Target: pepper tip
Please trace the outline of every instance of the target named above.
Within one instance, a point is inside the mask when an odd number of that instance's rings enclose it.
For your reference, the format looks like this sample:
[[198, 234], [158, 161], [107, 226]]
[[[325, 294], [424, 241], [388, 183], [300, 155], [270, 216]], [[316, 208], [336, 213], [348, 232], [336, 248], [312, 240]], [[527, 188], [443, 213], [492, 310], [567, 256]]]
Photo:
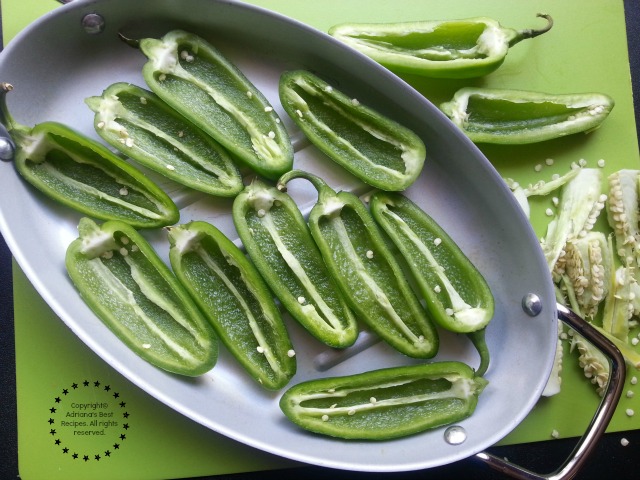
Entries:
[[118, 38], [128, 45], [134, 48], [140, 48], [140, 40], [138, 39], [133, 39], [126, 36], [121, 32], [119, 30], [118, 34]]

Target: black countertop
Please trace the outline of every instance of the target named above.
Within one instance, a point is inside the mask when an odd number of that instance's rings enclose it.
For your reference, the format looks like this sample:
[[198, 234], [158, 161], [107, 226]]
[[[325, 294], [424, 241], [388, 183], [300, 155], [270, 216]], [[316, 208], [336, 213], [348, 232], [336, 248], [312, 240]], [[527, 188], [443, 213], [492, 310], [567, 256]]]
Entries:
[[[0, 235], [0, 480], [19, 478], [18, 467], [16, 411], [15, 352], [13, 323], [12, 266], [11, 253]], [[505, 478], [503, 475], [490, 469], [474, 457], [454, 464], [424, 471], [387, 474], [377, 474], [339, 471], [315, 467], [307, 467], [267, 472], [227, 475], [212, 477], [219, 480], [272, 479], [304, 478], [309, 479], [349, 479], [353, 480], [390, 479], [406, 480], [427, 478], [431, 480], [450, 479], [472, 479], [480, 480]], [[586, 480], [612, 478], [623, 480], [640, 478], [640, 430], [605, 434], [583, 468], [575, 478]], [[527, 444], [491, 448], [491, 452], [536, 472], [545, 474], [554, 470], [566, 459], [576, 444], [576, 439], [565, 439]], [[636, 126], [640, 140], [640, 0], [624, 0], [635, 110]], [[620, 443], [624, 437], [630, 444], [625, 447]], [[599, 0], [604, 2], [617, 0]]]

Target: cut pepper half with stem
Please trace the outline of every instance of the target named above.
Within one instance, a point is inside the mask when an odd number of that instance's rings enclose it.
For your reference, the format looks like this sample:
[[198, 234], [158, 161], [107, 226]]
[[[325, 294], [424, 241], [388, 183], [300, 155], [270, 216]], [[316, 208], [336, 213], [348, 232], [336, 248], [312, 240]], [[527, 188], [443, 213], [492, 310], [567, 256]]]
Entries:
[[432, 318], [442, 327], [452, 332], [469, 334], [482, 359], [480, 373], [484, 375], [489, 362], [489, 356], [484, 337], [484, 330], [494, 315], [494, 298], [487, 282], [475, 266], [440, 225], [408, 198], [399, 193], [377, 191], [370, 197], [370, 210], [376, 222], [386, 233], [402, 255]]
[[330, 272], [356, 315], [387, 343], [400, 352], [408, 356], [418, 358], [432, 358], [438, 352], [439, 338], [435, 326], [410, 286], [401, 267], [386, 242], [368, 210], [359, 198], [350, 192], [342, 191], [337, 193], [322, 179], [312, 174], [299, 170], [291, 170], [278, 181], [279, 188], [284, 188], [289, 181], [295, 178], [306, 178], [318, 191], [318, 200], [310, 212], [308, 220], [309, 228]]
[[333, 26], [329, 31], [330, 35], [361, 52], [396, 73], [406, 73], [437, 78], [470, 78], [484, 76], [494, 71], [502, 65], [510, 48], [522, 40], [536, 37], [549, 31], [554, 24], [550, 15], [538, 13], [538, 17], [545, 18], [548, 24], [539, 29], [528, 29], [518, 30], [501, 26], [496, 20], [486, 17], [480, 17], [456, 20], [418, 21], [378, 23], [347, 23]]
[[52, 199], [95, 219], [123, 221], [137, 228], [152, 228], [170, 225], [179, 220], [179, 210], [170, 197], [158, 186], [141, 172], [113, 153], [103, 145], [76, 131], [58, 122], [42, 122], [31, 128], [18, 124], [9, 113], [6, 103], [6, 95], [13, 87], [5, 82], [0, 89], [0, 118], [16, 144], [14, 163], [19, 174], [30, 184]]

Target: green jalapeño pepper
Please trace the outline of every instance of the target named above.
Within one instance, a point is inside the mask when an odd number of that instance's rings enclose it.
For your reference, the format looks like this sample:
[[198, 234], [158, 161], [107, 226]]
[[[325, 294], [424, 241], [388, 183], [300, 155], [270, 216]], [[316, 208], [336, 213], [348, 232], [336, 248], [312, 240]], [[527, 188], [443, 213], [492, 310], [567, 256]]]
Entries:
[[295, 373], [296, 367], [295, 353], [279, 311], [267, 286], [253, 265], [233, 242], [212, 225], [199, 221], [169, 228], [170, 262], [176, 275], [208, 318], [223, 343], [250, 375], [265, 388], [274, 390], [284, 387]]
[[475, 331], [487, 326], [494, 314], [494, 299], [490, 289], [484, 278], [449, 235], [431, 217], [408, 198], [398, 193], [384, 192], [377, 191], [370, 198], [370, 210], [376, 222], [383, 229], [405, 258], [415, 278], [419, 289], [426, 302], [434, 320], [442, 327], [454, 332], [465, 333]]
[[318, 201], [311, 210], [308, 221], [311, 233], [319, 248], [330, 272], [343, 292], [348, 303], [357, 316], [385, 341], [401, 353], [414, 358], [431, 358], [437, 353], [439, 342], [437, 331], [412, 290], [400, 266], [387, 245], [369, 212], [360, 199], [351, 193], [343, 191], [336, 193], [320, 177], [298, 170], [294, 170], [282, 176], [278, 186], [283, 186], [292, 179], [300, 177], [309, 180], [319, 192]]
[[315, 146], [334, 161], [364, 182], [382, 190], [403, 190], [413, 183], [422, 170], [425, 159], [425, 145], [415, 133], [394, 121], [363, 105], [332, 87], [316, 76], [306, 71], [293, 71], [282, 74], [279, 86], [281, 102], [286, 112]]
[[293, 149], [287, 132], [273, 108], [261, 92], [246, 78], [242, 72], [211, 45], [198, 36], [182, 31], [171, 31], [160, 39], [144, 39], [139, 41], [139, 46], [149, 60], [143, 68], [143, 76], [149, 86], [159, 97], [209, 134], [228, 150], [236, 159], [265, 177], [275, 178], [292, 168], [293, 160]]
[[383, 369], [342, 377], [315, 379], [293, 386], [284, 393], [280, 401], [280, 408], [290, 420], [306, 430], [338, 438], [372, 440], [385, 440], [407, 436], [460, 421], [472, 415], [477, 405], [478, 398], [488, 383], [485, 379], [476, 375], [470, 367], [458, 361], [447, 361]]
[[24, 179], [43, 193], [54, 200], [94, 218], [105, 220], [120, 220], [139, 228], [151, 228], [170, 225], [179, 220], [179, 211], [171, 199], [159, 187], [140, 172], [99, 143], [57, 122], [43, 122], [31, 128], [17, 124], [8, 112], [5, 96], [12, 88], [9, 84], [3, 84], [0, 93], [0, 119], [5, 125], [16, 145], [14, 162], [17, 170]]
[[370, 200], [370, 210], [376, 222], [384, 230], [406, 260], [407, 265], [412, 274], [419, 292], [424, 299], [431, 316], [439, 325], [447, 330], [458, 333], [474, 333], [470, 338], [480, 353], [481, 363], [478, 374], [484, 374], [489, 362], [488, 351], [484, 342], [484, 329], [493, 317], [494, 311], [494, 297], [485, 279], [459, 247], [434, 219], [403, 195], [396, 193], [378, 191], [373, 194]]
[[286, 194], [255, 179], [234, 201], [233, 217], [236, 228], [247, 252], [265, 280], [290, 314], [314, 336], [329, 346], [343, 348], [354, 344], [358, 334], [357, 324], [340, 291], [328, 271], [305, 221], [294, 200]]
[[549, 140], [580, 132], [588, 133], [598, 128], [607, 117], [614, 106], [614, 100], [605, 94], [595, 93], [569, 94], [551, 94], [539, 92], [466, 87], [457, 91], [451, 101], [441, 104], [440, 108], [474, 143], [515, 144], [525, 144]]
[[82, 218], [79, 225], [79, 237], [69, 245], [66, 254], [66, 267], [69, 275], [84, 301], [96, 314], [125, 344], [146, 361], [170, 372], [191, 376], [200, 375], [210, 370], [216, 362], [218, 351], [217, 339], [213, 330], [185, 290], [149, 244], [136, 230], [123, 222], [109, 221], [99, 226], [88, 218]]
[[178, 113], [153, 93], [134, 85], [123, 83], [117, 83], [108, 87], [102, 95], [85, 99], [88, 106], [95, 112], [94, 125], [97, 133], [112, 146], [139, 163], [181, 184], [197, 190], [217, 196], [232, 197], [238, 194], [243, 188], [242, 178], [227, 152], [213, 139]]
[[536, 37], [550, 30], [553, 24], [552, 18], [544, 13], [537, 16], [547, 19], [548, 24], [541, 29], [535, 30], [530, 29], [518, 30], [503, 27], [496, 21], [490, 18], [481, 17], [458, 20], [432, 21], [420, 21], [393, 23], [363, 24], [354, 23], [337, 25], [328, 30], [330, 35], [366, 55], [395, 73], [405, 73], [437, 78], [470, 78], [484, 76], [494, 71], [502, 65], [510, 48], [522, 40]]

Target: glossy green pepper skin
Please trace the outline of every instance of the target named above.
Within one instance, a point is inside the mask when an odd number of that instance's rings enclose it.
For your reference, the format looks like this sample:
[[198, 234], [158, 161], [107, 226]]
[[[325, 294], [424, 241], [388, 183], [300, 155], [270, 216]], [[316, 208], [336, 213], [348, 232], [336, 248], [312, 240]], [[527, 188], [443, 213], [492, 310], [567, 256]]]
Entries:
[[361, 52], [396, 73], [417, 75], [436, 78], [451, 78], [455, 79], [479, 77], [493, 72], [501, 66], [510, 48], [524, 39], [533, 38], [550, 30], [553, 24], [552, 18], [545, 14], [538, 14], [548, 22], [544, 28], [537, 30], [528, 29], [518, 30], [503, 27], [494, 19], [483, 17], [455, 20], [367, 24], [363, 23], [353, 23], [337, 25], [328, 30], [330, 35]]
[[318, 201], [309, 214], [308, 222], [312, 236], [316, 242], [331, 274], [341, 289], [348, 303], [357, 316], [385, 341], [401, 353], [414, 358], [431, 358], [437, 353], [439, 346], [438, 333], [410, 286], [400, 266], [387, 245], [369, 212], [360, 199], [348, 191], [334, 192], [320, 177], [294, 169], [280, 178], [279, 185], [284, 186], [290, 180], [300, 177], [309, 180], [319, 192]]
[[6, 106], [5, 94], [13, 88], [7, 84], [3, 84], [0, 90], [0, 101], [1, 121], [7, 128], [16, 145], [14, 161], [16, 169], [25, 180], [50, 198], [93, 218], [104, 220], [121, 220], [137, 228], [152, 228], [170, 225], [179, 220], [179, 211], [172, 199], [147, 177], [99, 143], [57, 122], [43, 122], [31, 128], [15, 123]]
[[205, 222], [199, 221], [169, 228], [170, 260], [173, 271], [214, 327], [220, 339], [237, 360], [258, 383], [267, 389], [275, 390], [284, 387], [296, 371], [295, 353], [279, 311], [267, 286], [253, 265], [233, 242], [215, 227]]
[[434, 321], [444, 329], [457, 333], [473, 334], [470, 338], [480, 354], [481, 364], [478, 370], [479, 375], [484, 374], [489, 364], [489, 354], [485, 341], [485, 329], [493, 317], [495, 308], [493, 295], [489, 286], [483, 276], [455, 242], [437, 222], [407, 197], [399, 193], [377, 191], [370, 197], [370, 211], [376, 222], [388, 236], [404, 258], [420, 294], [425, 301], [426, 307]]
[[242, 178], [237, 168], [228, 154], [217, 142], [169, 106], [156, 95], [138, 86], [126, 83], [117, 83], [110, 86], [99, 96], [87, 98], [86, 103], [94, 113], [94, 126], [97, 133], [112, 146], [145, 167], [149, 168], [178, 183], [215, 196], [232, 197], [238, 194], [243, 188]]
[[472, 415], [477, 405], [478, 398], [488, 383], [485, 379], [476, 375], [471, 368], [461, 362], [449, 361], [382, 369], [348, 376], [317, 379], [298, 384], [288, 389], [280, 399], [280, 408], [290, 420], [304, 429], [321, 434], [345, 439], [386, 440], [415, 434], [423, 431], [458, 422]]
[[279, 84], [280, 99], [285, 111], [315, 146], [335, 162], [364, 182], [379, 189], [396, 191], [405, 189], [412, 184], [421, 172], [425, 161], [426, 150], [423, 141], [412, 131], [342, 93], [308, 71], [292, 71], [282, 74]]
[[527, 144], [554, 139], [581, 132], [588, 133], [598, 128], [610, 113], [615, 103], [613, 99], [607, 95], [599, 93], [565, 94], [551, 94], [541, 92], [467, 87], [457, 91], [451, 101], [440, 104], [440, 108], [474, 143], [513, 144]]
[[315, 337], [327, 345], [337, 348], [344, 348], [353, 344], [358, 336], [358, 330], [356, 320], [327, 269], [305, 221], [295, 202], [289, 195], [256, 179], [237, 196], [233, 205], [233, 220], [243, 245], [264, 279], [289, 313]]
[[218, 348], [217, 339], [213, 330], [185, 290], [146, 240], [131, 226], [119, 221], [109, 221], [99, 226], [89, 218], [82, 218], [78, 227], [79, 237], [70, 244], [66, 253], [66, 268], [81, 297], [111, 331], [141, 358], [158, 367], [177, 374], [192, 376], [204, 374], [212, 368], [217, 360]]
[[140, 49], [149, 58], [143, 69], [143, 76], [150, 89], [171, 106], [210, 135], [228, 150], [234, 158], [263, 176], [274, 179], [292, 168], [293, 160], [293, 149], [287, 132], [274, 110], [262, 93], [247, 79], [241, 71], [205, 40], [191, 33], [177, 30], [168, 33], [160, 39], [146, 38], [138, 42]]

